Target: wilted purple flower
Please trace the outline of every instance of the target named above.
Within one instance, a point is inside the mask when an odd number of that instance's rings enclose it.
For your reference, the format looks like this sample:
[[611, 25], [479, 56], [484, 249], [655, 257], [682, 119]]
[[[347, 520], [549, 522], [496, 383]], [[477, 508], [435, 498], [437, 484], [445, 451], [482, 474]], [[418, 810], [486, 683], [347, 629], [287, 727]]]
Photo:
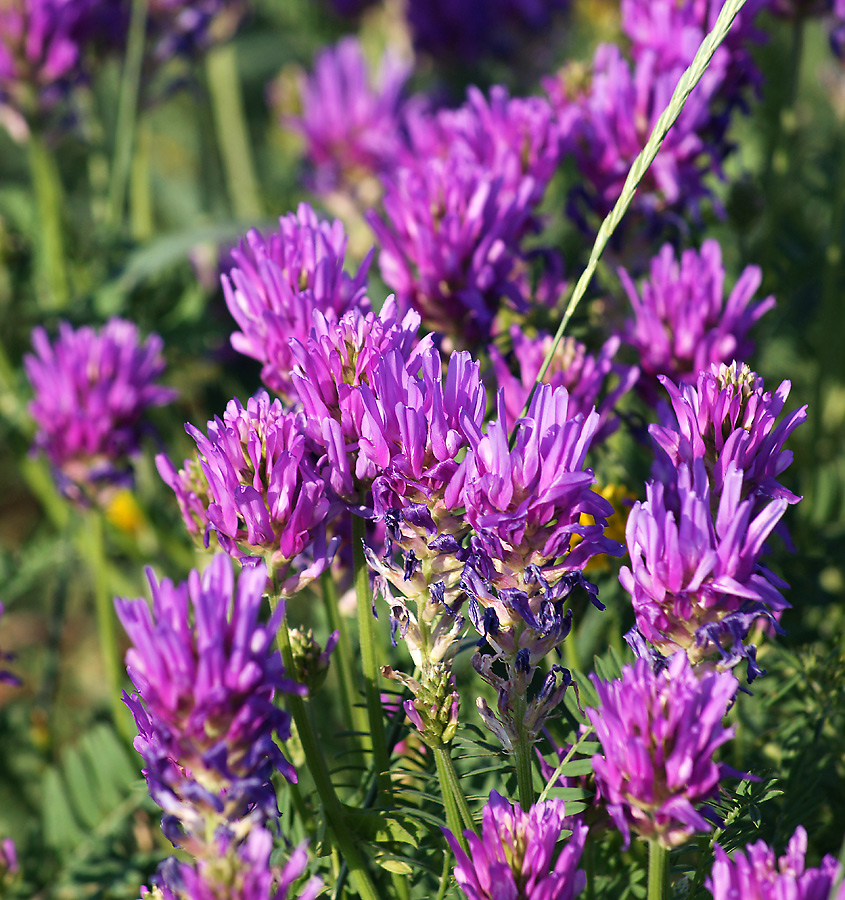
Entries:
[[600, 708], [586, 710], [603, 750], [592, 758], [598, 792], [618, 829], [624, 834], [626, 848], [632, 831], [643, 838], [656, 839], [667, 849], [683, 844], [694, 832], [710, 830], [710, 826], [695, 806], [714, 797], [721, 778], [739, 774], [712, 759], [716, 749], [733, 737], [734, 730], [721, 724], [739, 685], [730, 673], [705, 672], [699, 678], [682, 652], [670, 659], [668, 667], [656, 674], [644, 659], [638, 659], [633, 666], [624, 666], [621, 679], [606, 683], [591, 675], [599, 698]]
[[372, 443], [374, 437], [369, 435], [363, 396], [364, 388], [373, 382], [380, 366], [391, 360], [413, 372], [419, 368], [421, 357], [431, 345], [431, 337], [416, 341], [420, 320], [416, 313], [410, 311], [401, 318], [393, 298], [388, 297], [379, 315], [354, 309], [336, 321], [318, 312], [314, 312], [311, 331], [306, 340], [291, 342], [291, 349], [295, 362], [292, 380], [304, 411], [304, 429], [314, 445], [326, 451], [320, 463], [323, 476], [338, 496], [351, 503], [361, 503], [378, 471], [373, 453], [362, 452], [363, 445]]
[[[590, 489], [595, 479], [591, 470], [584, 468], [586, 454], [599, 423], [598, 413], [575, 414], [566, 388], [540, 384], [526, 416], [519, 421], [513, 449], [509, 449], [509, 436], [501, 392], [498, 401], [499, 418], [482, 433], [478, 428], [471, 436], [469, 449], [446, 493], [447, 506], [454, 509], [460, 496], [466, 508], [466, 514], [485, 550], [493, 557], [523, 571], [531, 564], [543, 565], [563, 556], [566, 571], [580, 569], [597, 553], [619, 554], [618, 544], [602, 537], [606, 518], [613, 510], [609, 503]], [[594, 525], [579, 525], [581, 514], [595, 517]], [[581, 541], [572, 548], [572, 535], [580, 535]]]
[[289, 376], [294, 362], [289, 344], [292, 339], [305, 342], [313, 326], [313, 312], [318, 309], [333, 323], [352, 308], [369, 311], [369, 301], [365, 296], [371, 252], [353, 277], [343, 271], [347, 238], [341, 221], [321, 222], [311, 207], [302, 202], [296, 212], [281, 218], [278, 231], [266, 239], [253, 229], [232, 253], [235, 266], [221, 279], [228, 308], [242, 330], [232, 335], [232, 346], [238, 351], [263, 363], [262, 378], [269, 388], [289, 399], [295, 397]]
[[[747, 846], [745, 852], [735, 851], [731, 859], [719, 845], [715, 845], [715, 861], [706, 885], [715, 900], [732, 900], [736, 898], [747, 900], [829, 900], [839, 867], [835, 858], [830, 855], [824, 857], [819, 868], [805, 868], [805, 858], [807, 847], [807, 832], [800, 825], [790, 840], [785, 854], [776, 861], [774, 851], [761, 840]], [[836, 894], [837, 900], [845, 900], [845, 883]]]
[[706, 240], [700, 252], [691, 249], [684, 252], [678, 262], [672, 247], [667, 243], [650, 263], [650, 278], [643, 280], [639, 292], [625, 269], [618, 270], [620, 278], [633, 308], [634, 318], [626, 322], [622, 339], [637, 349], [644, 378], [643, 390], [650, 399], [654, 399], [657, 375], [665, 375], [676, 381], [695, 383], [699, 373], [709, 367], [747, 356], [754, 349], [747, 332], [776, 303], [772, 296], [753, 303], [753, 297], [761, 282], [761, 271], [755, 266], [746, 267], [726, 301], [724, 295], [725, 273], [719, 244], [714, 240]]
[[[161, 865], [158, 880], [162, 883], [149, 891], [142, 887], [141, 900], [217, 900], [224, 896], [229, 900], [287, 900], [291, 887], [303, 874], [309, 861], [304, 843], [294, 849], [284, 867], [273, 866], [270, 861], [273, 845], [272, 836], [265, 828], [254, 827], [242, 844], [234, 844], [227, 835], [217, 836], [213, 855], [199, 860], [193, 865], [170, 858]], [[319, 878], [313, 876], [303, 887], [295, 900], [314, 900], [323, 887]]]
[[302, 81], [300, 88], [302, 113], [287, 123], [303, 134], [306, 142], [306, 154], [315, 174], [315, 188], [320, 193], [326, 193], [339, 187], [356, 188], [362, 180], [380, 175], [394, 166], [403, 146], [401, 125], [403, 89], [411, 69], [389, 50], [384, 56], [377, 79], [370, 78], [359, 40], [354, 37], [345, 37], [337, 45], [322, 50], [315, 59], [313, 74]]
[[[535, 804], [526, 812], [493, 790], [483, 811], [481, 836], [471, 831], [463, 832], [469, 847], [469, 855], [464, 851], [455, 835], [444, 829], [444, 834], [456, 857], [455, 878], [469, 900], [570, 900], [580, 894], [586, 884], [586, 875], [576, 868], [582, 853], [588, 830], [583, 824], [574, 824], [566, 818], [564, 801], [555, 799]], [[555, 852], [563, 830], [572, 827], [572, 833], [555, 859]]]
[[[607, 214], [618, 198], [632, 163], [645, 146], [659, 117], [668, 105], [684, 67], [663, 71], [654, 51], [645, 52], [631, 65], [615, 45], [603, 44], [596, 49], [589, 86], [584, 90], [547, 81], [546, 86], [561, 116], [577, 116], [575, 127], [575, 158], [585, 183], [574, 199], [577, 212], [583, 202], [599, 216]], [[711, 193], [705, 178], [711, 173], [719, 174], [721, 161], [726, 149], [721, 140], [720, 129], [710, 113], [711, 99], [722, 83], [720, 73], [708, 71], [687, 100], [679, 119], [669, 132], [641, 185], [634, 204], [647, 214], [695, 211], [697, 202]]]
[[166, 579], [160, 582], [148, 569], [153, 598], [152, 613], [145, 600], [114, 600], [118, 616], [133, 645], [126, 655], [127, 669], [139, 696], [123, 696], [140, 730], [134, 746], [148, 764], [144, 771], [152, 796], [164, 811], [163, 828], [174, 844], [202, 845], [215, 830], [213, 823], [224, 825], [239, 838], [253, 825], [276, 814], [276, 795], [270, 779], [276, 769], [293, 781], [296, 774], [274, 741], [273, 734], [285, 741], [290, 735], [290, 716], [272, 702], [276, 691], [304, 693], [304, 688], [286, 678], [279, 652], [271, 649], [284, 609], [281, 601], [266, 626], [260, 618], [268, 572], [262, 563], [242, 571], [236, 588], [230, 559], [220, 553], [202, 575], [194, 569], [186, 582], [176, 585]]
[[496, 315], [504, 303], [521, 312], [528, 308], [530, 289], [526, 260], [519, 244], [532, 226], [536, 189], [533, 178], [523, 177], [516, 191], [501, 177], [491, 177], [485, 166], [456, 153], [444, 158], [424, 158], [417, 166], [400, 168], [385, 178], [384, 219], [371, 211], [367, 217], [381, 247], [379, 262], [384, 281], [395, 291], [400, 303], [417, 310], [430, 328], [447, 334], [463, 345], [489, 338]]
[[[238, 560], [263, 556], [275, 578], [284, 581], [283, 590], [294, 592], [323, 571], [330, 561], [325, 545], [325, 521], [330, 509], [325, 485], [308, 453], [302, 412], [286, 412], [279, 400], [272, 401], [264, 391], [249, 400], [245, 409], [236, 398], [228, 404], [222, 420], [217, 417], [207, 425], [207, 436], [189, 423], [185, 428], [197, 444], [199, 469], [189, 461], [179, 473], [163, 453], [156, 458], [159, 471], [166, 483], [175, 491], [188, 528], [197, 533], [205, 516], [207, 530], [214, 530], [221, 548]], [[310, 547], [314, 552], [314, 562], [303, 572], [294, 565], [294, 573], [287, 578], [291, 562]]]
[[36, 395], [29, 409], [38, 426], [34, 447], [47, 455], [62, 491], [77, 502], [106, 502], [109, 489], [132, 482], [131, 457], [139, 451], [141, 439], [148, 427], [143, 420], [148, 408], [167, 404], [175, 398], [175, 392], [156, 383], [165, 366], [161, 351], [164, 344], [157, 335], [150, 335], [142, 344], [137, 326], [125, 320], [112, 319], [99, 332], [87, 326], [75, 330], [66, 322], [60, 323], [58, 340], [52, 345], [43, 327], [34, 329], [32, 339], [35, 354], [24, 357], [25, 370]]
[[[593, 440], [599, 442], [616, 430], [619, 421], [612, 416], [613, 408], [621, 397], [635, 384], [639, 374], [639, 369], [613, 361], [620, 344], [619, 337], [610, 337], [596, 356], [587, 352], [587, 348], [572, 337], [566, 337], [559, 343], [543, 381], [555, 387], [564, 386], [568, 391], [573, 415], [579, 413], [586, 416], [594, 407], [599, 415], [600, 423]], [[489, 349], [497, 384], [504, 394], [504, 402], [509, 428], [513, 426], [522, 413], [526, 401], [553, 341], [552, 336], [543, 331], [534, 338], [528, 337], [520, 327], [513, 325], [510, 331], [514, 355], [518, 364], [519, 376], [514, 376], [499, 350], [492, 344]], [[616, 382], [612, 388], [607, 388], [608, 378]]]
[[[672, 480], [671, 472], [682, 463], [692, 466], [697, 459], [703, 460], [711, 482], [711, 495], [714, 499], [722, 493], [727, 471], [732, 464], [742, 471], [744, 482], [743, 493], [756, 493], [763, 498], [785, 499], [792, 504], [801, 499], [778, 482], [777, 477], [791, 464], [793, 453], [782, 448], [792, 431], [806, 420], [806, 405], [793, 411], [777, 422], [790, 392], [790, 381], [783, 381], [774, 394], [766, 392], [763, 379], [744, 364], [735, 361], [728, 365], [714, 365], [699, 374], [696, 385], [676, 385], [666, 378], [660, 379], [670, 396], [675, 420], [664, 410], [661, 425], [652, 425], [649, 430], [652, 438], [666, 457], [656, 461], [656, 471], [662, 480]], [[671, 474], [664, 479], [664, 471]]]
[[646, 503], [636, 503], [628, 518], [626, 536], [632, 567], [620, 569], [620, 583], [632, 595], [638, 630], [666, 656], [681, 648], [694, 665], [719, 653], [723, 665], [731, 666], [747, 656], [750, 676], [758, 674], [753, 657], [741, 644], [753, 622], [789, 607], [779, 590], [787, 585], [759, 564], [764, 544], [789, 505], [787, 499], [773, 500], [757, 513], [754, 498], [742, 499], [743, 473], [733, 464], [728, 466], [714, 519], [707, 475], [702, 460], [698, 460], [692, 470], [682, 463], [678, 470], [676, 484], [649, 483]]
[[38, 117], [46, 114], [85, 76], [82, 59], [84, 42], [90, 37], [92, 0], [4, 0], [0, 10], [0, 119], [16, 139], [26, 139], [29, 125], [39, 125]]

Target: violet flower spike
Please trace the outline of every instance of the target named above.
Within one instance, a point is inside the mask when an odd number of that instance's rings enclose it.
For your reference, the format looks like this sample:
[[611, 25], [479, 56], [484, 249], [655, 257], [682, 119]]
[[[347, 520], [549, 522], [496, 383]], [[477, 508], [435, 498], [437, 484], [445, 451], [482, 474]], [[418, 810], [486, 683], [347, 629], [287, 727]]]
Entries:
[[[715, 845], [715, 859], [711, 873], [705, 884], [715, 900], [732, 900], [737, 897], [747, 900], [828, 900], [840, 869], [834, 856], [826, 855], [817, 869], [804, 866], [807, 847], [807, 831], [799, 825], [789, 842], [785, 854], [776, 860], [774, 852], [762, 840], [747, 846], [745, 851], [736, 850], [731, 857], [719, 845]], [[835, 900], [845, 900], [845, 882], [835, 896]]]
[[242, 570], [236, 586], [231, 561], [223, 554], [216, 556], [202, 575], [194, 569], [186, 582], [176, 585], [166, 579], [159, 582], [148, 569], [153, 598], [152, 611], [145, 600], [115, 599], [116, 612], [132, 644], [126, 655], [127, 669], [138, 695], [123, 697], [140, 730], [134, 746], [148, 764], [144, 771], [152, 796], [164, 810], [163, 829], [172, 842], [196, 849], [203, 847], [210, 818], [242, 837], [255, 824], [277, 816], [275, 789], [269, 780], [276, 770], [293, 782], [297, 775], [272, 738], [274, 734], [284, 741], [290, 736], [290, 716], [273, 703], [275, 692], [304, 693], [305, 688], [286, 677], [279, 652], [272, 648], [285, 605], [281, 601], [266, 626], [259, 619], [268, 574], [263, 564]]
[[634, 318], [625, 323], [622, 339], [637, 350], [643, 375], [642, 389], [648, 400], [654, 402], [657, 376], [667, 376], [676, 382], [695, 383], [699, 373], [711, 367], [748, 356], [754, 349], [748, 334], [752, 326], [776, 304], [773, 296], [755, 302], [753, 298], [762, 280], [760, 268], [747, 266], [726, 299], [724, 290], [725, 273], [719, 244], [714, 240], [706, 240], [700, 251], [686, 250], [677, 261], [673, 248], [667, 243], [651, 261], [649, 277], [642, 282], [639, 291], [625, 269], [619, 269], [619, 275], [634, 312]]
[[[526, 812], [492, 790], [482, 814], [481, 836], [471, 831], [463, 832], [469, 847], [469, 855], [464, 851], [455, 835], [443, 828], [444, 834], [456, 858], [455, 878], [468, 900], [499, 900], [503, 898], [530, 898], [534, 900], [570, 900], [580, 894], [586, 884], [586, 875], [576, 868], [582, 853], [588, 830], [586, 826], [566, 818], [564, 801], [556, 799], [535, 804]], [[555, 850], [563, 830], [571, 828], [572, 833], [556, 859]]]
[[686, 842], [696, 831], [707, 831], [711, 827], [696, 806], [715, 797], [721, 778], [740, 774], [712, 759], [716, 749], [733, 737], [733, 728], [724, 728], [722, 721], [738, 689], [738, 683], [731, 673], [705, 672], [699, 679], [683, 653], [677, 653], [662, 672], [655, 674], [645, 659], [638, 659], [633, 666], [624, 666], [620, 681], [603, 682], [591, 676], [599, 697], [600, 708], [586, 710], [603, 750], [592, 758], [598, 793], [628, 847], [632, 832], [670, 849]]
[[233, 333], [231, 340], [234, 349], [263, 363], [262, 378], [267, 386], [287, 399], [296, 400], [290, 374], [295, 362], [290, 345], [291, 340], [306, 342], [313, 326], [313, 312], [318, 310], [334, 323], [352, 308], [368, 313], [370, 306], [366, 296], [367, 276], [373, 250], [369, 254], [352, 277], [344, 271], [347, 236], [340, 221], [321, 221], [309, 204], [301, 203], [296, 212], [281, 218], [278, 231], [266, 238], [253, 229], [231, 254], [235, 265], [221, 279], [228, 308], [241, 330]]
[[171, 403], [177, 392], [156, 383], [165, 367], [162, 351], [163, 343], [157, 335], [151, 335], [142, 343], [137, 327], [129, 321], [113, 318], [98, 331], [88, 326], [74, 330], [67, 322], [60, 323], [58, 339], [52, 344], [43, 328], [34, 329], [32, 337], [35, 354], [24, 356], [24, 367], [35, 394], [29, 409], [38, 427], [33, 448], [46, 454], [62, 492], [78, 503], [106, 504], [115, 487], [132, 484], [131, 458], [139, 452], [143, 435], [150, 430], [144, 419], [147, 409]]

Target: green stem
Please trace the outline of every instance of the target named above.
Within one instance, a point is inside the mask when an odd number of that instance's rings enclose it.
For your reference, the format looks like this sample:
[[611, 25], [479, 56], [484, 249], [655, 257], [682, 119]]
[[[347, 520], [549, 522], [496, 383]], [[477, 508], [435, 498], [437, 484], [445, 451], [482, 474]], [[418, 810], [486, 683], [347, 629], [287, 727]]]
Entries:
[[466, 850], [466, 842], [463, 836], [464, 830], [477, 831], [476, 826], [468, 802], [464, 793], [448, 746], [434, 747], [434, 755], [449, 828]]
[[128, 740], [132, 737], [125, 709], [121, 700], [121, 688], [124, 670], [119, 657], [115, 614], [109, 587], [104, 538], [103, 517], [99, 510], [90, 510], [85, 518], [87, 527], [77, 530], [78, 545], [85, 558], [94, 581], [95, 604], [101, 649], [109, 690], [113, 719], [120, 734]]
[[228, 192], [232, 208], [238, 219], [258, 221], [262, 215], [262, 207], [253, 160], [246, 116], [244, 108], [235, 47], [230, 43], [219, 46], [206, 55], [206, 74], [214, 118], [218, 145], [226, 175]]
[[647, 900], [667, 900], [669, 893], [668, 851], [660, 845], [658, 839], [654, 838], [649, 841], [648, 885], [647, 894]]
[[121, 82], [115, 133], [113, 162], [110, 183], [108, 224], [116, 229], [122, 222], [133, 153], [135, 124], [144, 52], [148, 6], [148, 0], [132, 0], [132, 6], [126, 54]]
[[595, 842], [588, 838], [584, 853], [584, 859], [586, 879], [586, 896], [585, 900], [595, 900], [595, 877], [596, 861]]
[[357, 606], [357, 615], [365, 689], [366, 704], [375, 766], [378, 778], [379, 792], [390, 795], [389, 758], [379, 686], [380, 671], [377, 658], [372, 610], [372, 599], [369, 577], [369, 570], [364, 553], [365, 519], [353, 515], [352, 520], [353, 567]]
[[518, 736], [513, 752], [517, 781], [519, 802], [524, 811], [528, 811], [533, 804], [535, 800], [531, 754], [532, 744], [528, 739], [523, 723], [526, 710], [526, 701], [524, 697], [518, 697], [515, 702], [514, 715]]
[[[336, 589], [331, 571], [327, 570], [321, 577], [322, 595], [330, 630], [338, 632], [339, 636], [337, 647], [332, 660], [337, 669], [337, 673], [347, 726], [357, 732], [366, 733], [368, 725], [366, 711], [357, 702], [359, 690], [346, 620], [340, 613]], [[360, 736], [356, 735], [356, 740], [360, 741]]]
[[130, 216], [132, 237], [139, 242], [147, 241], [154, 234], [154, 220], [151, 185], [151, 164], [152, 136], [150, 124], [146, 117], [141, 117], [137, 123], [138, 133], [135, 152], [132, 157], [130, 188]]
[[38, 210], [38, 235], [36, 255], [41, 290], [50, 302], [42, 304], [46, 309], [66, 309], [70, 299], [65, 260], [65, 247], [62, 216], [63, 194], [59, 173], [53, 156], [41, 135], [32, 132], [28, 144], [30, 172]]
[[[287, 694], [286, 699], [297, 729], [308, 769], [313, 779], [329, 825], [348, 868], [353, 885], [364, 900], [379, 900], [379, 896], [367, 870], [365, 862], [345, 822], [343, 809], [335, 791], [319, 740], [312, 727], [305, 703], [301, 695]], [[277, 637], [277, 643], [288, 672], [294, 672], [293, 657], [286, 616], [282, 621]], [[270, 599], [273, 606], [277, 601]]]

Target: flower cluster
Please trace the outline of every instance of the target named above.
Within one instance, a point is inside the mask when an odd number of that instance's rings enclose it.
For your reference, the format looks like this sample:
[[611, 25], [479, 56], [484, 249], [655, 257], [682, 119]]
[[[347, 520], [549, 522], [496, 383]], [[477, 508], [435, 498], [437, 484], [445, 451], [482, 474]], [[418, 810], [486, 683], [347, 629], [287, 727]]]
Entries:
[[369, 302], [365, 295], [370, 256], [365, 259], [353, 277], [344, 272], [346, 237], [341, 221], [321, 222], [311, 207], [302, 202], [295, 213], [281, 218], [278, 231], [267, 238], [252, 230], [231, 255], [235, 264], [221, 280], [228, 308], [241, 330], [232, 334], [232, 345], [238, 351], [263, 363], [262, 378], [268, 387], [289, 399], [295, 398], [290, 378], [293, 361], [290, 340], [306, 341], [313, 326], [313, 312], [318, 309], [333, 323], [351, 309], [369, 310]]
[[732, 674], [709, 672], [698, 677], [684, 654], [679, 652], [657, 674], [643, 658], [623, 668], [621, 681], [603, 682], [592, 676], [599, 699], [599, 708], [586, 710], [603, 752], [592, 758], [598, 792], [611, 817], [629, 844], [631, 832], [670, 848], [683, 844], [692, 834], [710, 827], [696, 806], [714, 797], [721, 778], [737, 773], [712, 759], [715, 750], [733, 736], [733, 730], [721, 724], [739, 686]]
[[112, 319], [99, 332], [88, 326], [75, 330], [67, 323], [61, 323], [56, 343], [52, 344], [43, 328], [35, 328], [32, 337], [35, 354], [25, 356], [24, 365], [35, 395], [29, 409], [38, 426], [34, 447], [44, 452], [51, 464], [61, 490], [77, 502], [93, 502], [104, 506], [115, 486], [132, 484], [131, 457], [138, 452], [142, 436], [148, 428], [143, 417], [149, 408], [166, 404], [174, 400], [175, 392], [156, 383], [165, 366], [162, 351], [163, 343], [157, 335], [150, 335], [142, 344], [136, 325], [125, 320]]
[[274, 734], [284, 741], [290, 736], [290, 717], [272, 702], [276, 692], [304, 692], [304, 688], [286, 678], [279, 653], [271, 649], [285, 607], [281, 603], [266, 626], [259, 618], [268, 573], [262, 564], [243, 570], [236, 587], [230, 559], [217, 555], [202, 575], [194, 569], [185, 583], [175, 585], [148, 572], [153, 596], [153, 612], [143, 599], [114, 601], [118, 616], [133, 645], [127, 653], [127, 670], [139, 696], [123, 696], [140, 730], [134, 746], [146, 761], [145, 775], [153, 797], [165, 812], [162, 827], [170, 840], [198, 856], [207, 855], [206, 838], [220, 828], [237, 840], [242, 840], [253, 826], [277, 815], [276, 796], [270, 778], [277, 769], [292, 781], [297, 776], [274, 740]]
[[[577, 868], [587, 835], [587, 826], [572, 823], [566, 818], [564, 801], [551, 800], [535, 804], [526, 811], [512, 804], [493, 790], [483, 811], [481, 836], [469, 830], [463, 833], [469, 845], [469, 854], [462, 848], [456, 836], [444, 829], [444, 833], [456, 857], [455, 878], [469, 900], [492, 900], [496, 898], [542, 898], [546, 900], [571, 900], [582, 891], [586, 883], [586, 875]], [[555, 858], [555, 852], [563, 830], [571, 827], [573, 832]]]
[[[302, 413], [286, 412], [279, 400], [271, 401], [266, 392], [261, 392], [244, 406], [236, 399], [230, 401], [223, 416], [208, 423], [207, 435], [190, 424], [185, 428], [197, 443], [198, 463], [188, 460], [179, 472], [163, 453], [156, 460], [162, 478], [175, 492], [189, 531], [203, 533], [207, 545], [209, 531], [213, 530], [222, 549], [238, 560], [264, 557], [270, 571], [285, 592], [294, 592], [322, 573], [329, 561], [325, 540], [325, 521], [331, 508], [324, 480], [319, 476], [307, 447]], [[314, 546], [314, 559], [304, 568], [292, 562]]]
[[[805, 828], [799, 826], [790, 840], [785, 854], [776, 861], [774, 852], [762, 841], [747, 846], [746, 852], [736, 851], [731, 859], [719, 845], [715, 846], [715, 862], [706, 885], [715, 900], [730, 900], [739, 896], [745, 900], [776, 900], [787, 897], [791, 900], [828, 900], [834, 896], [831, 892], [839, 869], [835, 858], [829, 855], [825, 856], [819, 868], [805, 868], [805, 856], [807, 849], [807, 834]], [[835, 896], [835, 900], [845, 900], [845, 884], [843, 882]]]
[[745, 269], [728, 297], [724, 297], [725, 272], [722, 263], [721, 248], [715, 240], [706, 240], [699, 252], [687, 249], [677, 261], [672, 247], [667, 244], [651, 262], [649, 278], [643, 281], [639, 291], [628, 273], [620, 268], [619, 275], [632, 307], [634, 318], [626, 321], [622, 339], [638, 351], [643, 377], [641, 387], [648, 400], [654, 401], [659, 374], [678, 382], [695, 382], [699, 373], [710, 367], [748, 356], [754, 347], [747, 336], [750, 329], [775, 303], [774, 297], [752, 302], [761, 281], [760, 269], [752, 265]]

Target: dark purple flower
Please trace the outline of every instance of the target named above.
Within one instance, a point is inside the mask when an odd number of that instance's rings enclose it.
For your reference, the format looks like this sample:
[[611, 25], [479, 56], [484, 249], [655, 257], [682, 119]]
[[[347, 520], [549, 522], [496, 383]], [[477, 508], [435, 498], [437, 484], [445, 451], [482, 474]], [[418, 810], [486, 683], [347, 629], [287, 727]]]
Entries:
[[[735, 851], [731, 859], [719, 845], [715, 845], [715, 861], [706, 885], [715, 900], [732, 900], [736, 898], [749, 900], [829, 900], [840, 867], [832, 855], [825, 856], [819, 868], [806, 868], [807, 834], [803, 827], [799, 826], [790, 840], [785, 854], [776, 860], [774, 851], [761, 840], [746, 847], [746, 851]], [[836, 894], [837, 900], [845, 900], [845, 883]]]
[[671, 473], [682, 463], [692, 466], [697, 459], [703, 460], [711, 483], [711, 497], [715, 500], [723, 491], [725, 478], [731, 464], [742, 471], [744, 481], [743, 494], [753, 493], [763, 498], [783, 499], [795, 504], [800, 498], [778, 482], [777, 477], [791, 464], [793, 453], [782, 448], [792, 431], [806, 420], [806, 405], [789, 413], [778, 422], [790, 391], [790, 382], [783, 381], [774, 393], [766, 392], [763, 379], [744, 364], [735, 361], [728, 365], [713, 366], [699, 374], [696, 385], [676, 385], [666, 378], [660, 379], [670, 396], [674, 417], [665, 409], [661, 416], [662, 424], [649, 427], [651, 437], [666, 457], [657, 460], [655, 469], [661, 480], [671, 481], [675, 477]]
[[287, 123], [302, 133], [306, 142], [306, 154], [315, 174], [315, 188], [321, 194], [341, 187], [360, 189], [360, 182], [389, 170], [394, 166], [402, 150], [402, 92], [411, 69], [389, 50], [384, 56], [379, 74], [375, 80], [370, 77], [359, 41], [354, 37], [345, 37], [337, 45], [322, 50], [315, 59], [313, 74], [302, 81], [300, 88], [302, 113]]
[[353, 277], [344, 271], [347, 238], [341, 221], [321, 222], [311, 207], [302, 202], [295, 213], [281, 218], [278, 231], [266, 238], [252, 230], [232, 254], [235, 265], [221, 279], [228, 308], [242, 330], [231, 335], [234, 349], [263, 363], [262, 378], [268, 387], [288, 399], [294, 397], [290, 373], [294, 363], [290, 340], [306, 341], [313, 327], [313, 313], [317, 309], [333, 323], [351, 309], [369, 310], [369, 301], [366, 297], [367, 274], [372, 253], [368, 255]]
[[[615, 336], [608, 340], [597, 355], [589, 354], [585, 346], [570, 336], [559, 343], [543, 381], [555, 387], [564, 386], [568, 391], [573, 415], [579, 413], [586, 416], [594, 407], [599, 415], [600, 423], [593, 440], [599, 442], [615, 431], [619, 423], [612, 415], [613, 408], [621, 397], [635, 384], [639, 374], [639, 369], [613, 361], [621, 341]], [[522, 329], [514, 325], [510, 333], [519, 376], [513, 375], [505, 359], [494, 344], [489, 349], [497, 385], [503, 392], [508, 425], [511, 429], [519, 417], [553, 340], [551, 335], [542, 331], [534, 338], [528, 337]], [[606, 387], [609, 379], [614, 383], [612, 388]]]
[[[586, 884], [586, 875], [577, 868], [587, 835], [587, 827], [567, 820], [563, 801], [556, 799], [534, 804], [526, 812], [492, 790], [482, 815], [482, 832], [480, 836], [471, 831], [463, 832], [469, 847], [469, 855], [464, 851], [455, 835], [444, 829], [444, 833], [456, 857], [455, 878], [468, 900], [570, 900], [580, 894]], [[556, 850], [563, 830], [569, 828], [573, 831], [562, 850], [556, 855]]]
[[[193, 865], [170, 858], [162, 864], [158, 878], [161, 883], [149, 891], [142, 887], [140, 900], [218, 900], [221, 896], [229, 900], [288, 900], [290, 889], [302, 876], [309, 862], [304, 843], [294, 848], [284, 867], [271, 865], [270, 859], [273, 848], [272, 835], [264, 828], [254, 827], [242, 844], [235, 843], [226, 835], [216, 837], [215, 853], [208, 858], [200, 859]], [[312, 877], [302, 888], [295, 900], [314, 900], [323, 888], [320, 878]]]
[[[185, 428], [197, 443], [198, 465], [188, 460], [179, 473], [163, 453], [156, 458], [159, 471], [166, 483], [175, 491], [188, 528], [195, 533], [203, 528], [215, 531], [220, 546], [234, 558], [242, 560], [262, 555], [285, 592], [295, 592], [321, 573], [331, 560], [325, 545], [325, 521], [331, 509], [325, 486], [308, 452], [302, 412], [285, 411], [279, 400], [272, 401], [263, 390], [244, 407], [236, 398], [228, 404], [222, 420], [217, 417], [207, 425], [207, 435], [188, 423]], [[294, 560], [309, 549], [315, 558], [304, 570]]]
[[262, 563], [242, 571], [236, 588], [230, 559], [222, 554], [215, 557], [202, 575], [194, 569], [186, 582], [176, 585], [166, 579], [160, 582], [148, 569], [153, 598], [152, 612], [145, 600], [115, 599], [116, 612], [133, 645], [126, 654], [127, 671], [138, 693], [124, 698], [139, 728], [134, 747], [146, 760], [145, 774], [152, 796], [165, 812], [163, 827], [170, 840], [191, 847], [204, 844], [218, 823], [243, 836], [253, 824], [277, 815], [275, 790], [269, 780], [276, 769], [293, 781], [296, 774], [274, 741], [274, 734], [284, 741], [290, 736], [290, 716], [272, 702], [277, 691], [303, 693], [305, 688], [286, 678], [281, 656], [272, 646], [285, 606], [281, 601], [267, 625], [262, 624], [260, 615], [268, 573]]
[[163, 343], [157, 335], [150, 335], [142, 344], [137, 326], [125, 320], [111, 319], [99, 332], [87, 326], [74, 330], [67, 322], [60, 323], [58, 339], [52, 345], [43, 327], [34, 329], [32, 339], [35, 354], [24, 357], [25, 370], [36, 395], [29, 409], [38, 426], [34, 447], [44, 452], [52, 466], [63, 492], [76, 501], [106, 502], [110, 488], [132, 482], [131, 458], [139, 451], [141, 439], [148, 427], [143, 420], [148, 408], [168, 404], [176, 396], [175, 392], [156, 383], [165, 367], [162, 351]]
[[673, 248], [667, 244], [651, 262], [649, 278], [643, 280], [639, 292], [625, 269], [619, 269], [619, 275], [633, 309], [634, 318], [627, 321], [623, 330], [622, 339], [637, 350], [644, 379], [643, 388], [649, 398], [654, 400], [657, 376], [664, 375], [677, 382], [695, 383], [700, 371], [747, 356], [754, 350], [748, 335], [749, 330], [764, 314], [776, 305], [773, 297], [751, 302], [761, 282], [761, 269], [752, 265], [745, 269], [726, 300], [724, 288], [725, 274], [719, 243], [714, 240], [706, 240], [700, 252], [687, 249], [677, 261]]
[[712, 760], [715, 750], [733, 736], [733, 730], [721, 724], [739, 685], [730, 673], [705, 672], [698, 676], [683, 653], [677, 653], [658, 675], [643, 658], [623, 668], [621, 680], [603, 682], [591, 675], [599, 698], [600, 708], [586, 710], [603, 751], [592, 758], [598, 792], [618, 829], [624, 834], [627, 848], [631, 832], [670, 848], [685, 843], [694, 832], [711, 828], [696, 806], [715, 797], [720, 780], [734, 771]]
[[[639, 632], [666, 656], [682, 649], [694, 665], [717, 654], [734, 664], [740, 658], [729, 651], [738, 649], [754, 621], [790, 607], [778, 589], [787, 585], [760, 565], [764, 544], [789, 505], [786, 499], [774, 500], [756, 513], [754, 498], [742, 499], [743, 473], [733, 464], [728, 468], [714, 517], [707, 475], [702, 461], [698, 461], [692, 470], [682, 463], [677, 472], [677, 484], [648, 483], [646, 502], [635, 504], [627, 520], [626, 537], [632, 568], [622, 567], [619, 581], [632, 597]], [[725, 620], [744, 626], [729, 634], [710, 627]]]
[[243, 15], [247, 5], [246, 0], [150, 0], [147, 21], [148, 41], [153, 62], [160, 64], [175, 56], [192, 57], [227, 39], [233, 34]]

